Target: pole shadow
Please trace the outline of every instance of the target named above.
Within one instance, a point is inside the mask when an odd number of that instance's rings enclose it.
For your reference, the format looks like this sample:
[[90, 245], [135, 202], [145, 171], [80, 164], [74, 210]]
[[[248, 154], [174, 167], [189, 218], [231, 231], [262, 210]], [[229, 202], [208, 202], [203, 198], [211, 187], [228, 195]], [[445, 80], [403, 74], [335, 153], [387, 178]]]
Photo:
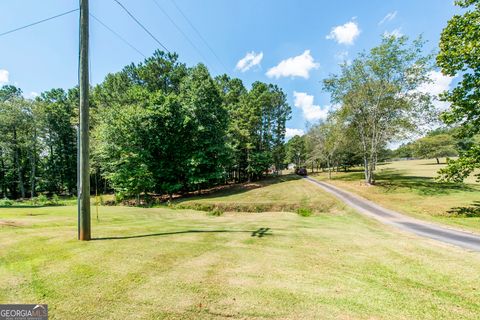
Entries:
[[117, 236], [103, 237], [91, 238], [95, 241], [104, 240], [114, 240], [131, 239], [151, 237], [173, 235], [181, 234], [198, 233], [251, 233], [251, 237], [259, 236], [257, 237], [262, 237], [266, 235], [272, 235], [272, 233], [266, 233], [271, 228], [260, 228], [256, 231], [246, 230], [189, 230], [166, 232], [156, 233], [136, 235], [126, 236]]
[[253, 237], [257, 237], [261, 238], [265, 236], [272, 235], [272, 233], [268, 233], [268, 231], [271, 229], [269, 228], [259, 228], [259, 229], [253, 232], [252, 232], [251, 236]]

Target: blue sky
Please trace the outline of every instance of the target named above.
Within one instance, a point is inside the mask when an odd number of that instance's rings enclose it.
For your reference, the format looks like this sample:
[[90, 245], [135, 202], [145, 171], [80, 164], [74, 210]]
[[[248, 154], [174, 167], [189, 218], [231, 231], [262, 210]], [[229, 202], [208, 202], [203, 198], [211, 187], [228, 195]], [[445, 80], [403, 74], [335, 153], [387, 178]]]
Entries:
[[[321, 80], [338, 70], [338, 64], [345, 59], [351, 59], [359, 52], [377, 45], [383, 32], [392, 32], [413, 37], [423, 34], [428, 42], [425, 51], [436, 50], [441, 30], [456, 11], [452, 0], [400, 0], [328, 1], [244, 0], [240, 1], [214, 0], [155, 0], [199, 50], [199, 54], [152, 0], [120, 0], [169, 50], [178, 52], [182, 61], [190, 65], [203, 61], [214, 75], [224, 73], [242, 79], [247, 86], [257, 80], [274, 83], [283, 88], [292, 107], [292, 118], [287, 125], [289, 134], [306, 130], [307, 122], [314, 123], [326, 115], [330, 103], [328, 94], [322, 92]], [[28, 97], [55, 87], [70, 88], [77, 84], [78, 41], [78, 12], [59, 18], [0, 38], [0, 84], [13, 84], [19, 86]], [[101, 82], [107, 73], [118, 71], [127, 64], [143, 60], [142, 56], [92, 19], [91, 24], [91, 84]], [[78, 0], [1, 0], [0, 5], [0, 33], [78, 7]], [[146, 55], [150, 55], [158, 46], [113, 0], [90, 0], [90, 11]], [[432, 92], [438, 92], [449, 87], [452, 80], [437, 73], [432, 75], [434, 82], [425, 88]], [[220, 59], [220, 63], [175, 7], [172, 1], [181, 9]]]

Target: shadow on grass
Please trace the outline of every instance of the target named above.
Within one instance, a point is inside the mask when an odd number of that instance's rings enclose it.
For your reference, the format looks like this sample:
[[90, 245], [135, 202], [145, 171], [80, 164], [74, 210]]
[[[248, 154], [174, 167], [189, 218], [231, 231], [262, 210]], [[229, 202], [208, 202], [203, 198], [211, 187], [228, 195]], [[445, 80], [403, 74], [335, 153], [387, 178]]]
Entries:
[[254, 231], [242, 230], [191, 230], [177, 231], [157, 233], [145, 234], [140, 235], [124, 236], [116, 236], [106, 237], [92, 238], [92, 240], [109, 240], [130, 239], [141, 238], [161, 236], [181, 234], [200, 233], [251, 233], [251, 237], [258, 237], [260, 238], [269, 235], [273, 234], [267, 232], [271, 228], [260, 228]]
[[448, 213], [447, 214], [451, 216], [460, 217], [480, 217], [480, 201], [474, 201], [472, 205], [467, 207], [455, 207], [446, 212]]
[[[382, 188], [387, 192], [393, 191], [399, 188], [407, 188], [421, 195], [434, 195], [449, 194], [453, 192], [477, 192], [480, 190], [466, 184], [456, 183], [447, 183], [437, 182], [432, 178], [428, 177], [404, 175], [401, 171], [390, 169], [379, 172], [375, 174], [376, 181], [375, 185]], [[356, 181], [364, 179], [363, 172], [354, 172], [341, 176], [334, 177], [335, 180], [348, 181]]]
[[253, 232], [252, 232], [251, 236], [253, 237], [257, 237], [262, 238], [262, 237], [267, 235], [271, 235], [272, 234], [267, 232], [271, 229], [269, 228], [259, 228], [259, 229]]

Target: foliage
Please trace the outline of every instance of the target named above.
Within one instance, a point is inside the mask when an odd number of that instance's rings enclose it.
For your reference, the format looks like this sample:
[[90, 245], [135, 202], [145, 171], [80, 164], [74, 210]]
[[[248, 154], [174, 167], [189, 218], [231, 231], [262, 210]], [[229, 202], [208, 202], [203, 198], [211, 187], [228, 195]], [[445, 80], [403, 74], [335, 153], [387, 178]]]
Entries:
[[[282, 152], [286, 121], [290, 112], [285, 96], [278, 87], [257, 82], [253, 84], [251, 91], [246, 90], [239, 79], [232, 79], [225, 75], [213, 79], [204, 65], [188, 68], [177, 62], [177, 56], [157, 52], [138, 66], [133, 64], [116, 74], [109, 75], [104, 82], [94, 89], [94, 102], [97, 107], [93, 146], [94, 166], [117, 192], [127, 197], [151, 192], [171, 194], [207, 188], [232, 179], [238, 181], [258, 179], [271, 167], [283, 162]], [[156, 78], [163, 78], [160, 83]]]
[[306, 160], [306, 144], [305, 137], [296, 135], [290, 139], [286, 144], [286, 160], [290, 163], [294, 163], [298, 167], [304, 165]]
[[[444, 74], [451, 76], [462, 76], [461, 80], [454, 89], [443, 94], [443, 100], [451, 103], [449, 110], [442, 114], [443, 121], [448, 124], [457, 124], [460, 128], [458, 135], [463, 138], [468, 138], [480, 133], [480, 56], [478, 52], [480, 48], [480, 0], [457, 0], [456, 4], [465, 9], [462, 15], [455, 15], [449, 20], [447, 25], [442, 32], [440, 40], [440, 51], [437, 57], [437, 62]], [[440, 171], [441, 177], [445, 180], [460, 181], [480, 166], [480, 145], [478, 142], [461, 152], [459, 160], [451, 160], [448, 167]]]
[[[92, 89], [90, 98], [91, 130], [91, 180], [96, 189], [101, 184], [104, 193], [113, 189], [119, 198], [139, 197], [148, 193], [169, 194], [185, 192], [207, 188], [233, 180], [238, 181], [255, 180], [281, 168], [285, 155], [284, 145], [285, 125], [291, 111], [283, 91], [275, 85], [255, 82], [248, 91], [240, 80], [221, 75], [214, 79], [204, 65], [189, 67], [178, 61], [178, 55], [158, 51], [141, 63], [129, 65], [119, 72], [107, 75], [104, 81]], [[55, 194], [76, 194], [76, 145], [78, 118], [78, 89], [54, 89], [44, 92], [34, 100], [24, 99], [21, 90], [13, 86], [3, 86], [0, 91], [0, 197], [25, 198], [28, 192], [33, 200], [36, 193]]]
[[343, 132], [341, 124], [337, 120], [334, 116], [330, 116], [326, 122], [322, 122], [315, 126], [310, 129], [307, 135], [312, 143], [313, 147], [312, 152], [316, 154], [322, 154], [323, 159], [326, 163], [326, 167], [330, 174], [332, 167], [337, 160], [337, 151], [339, 146], [344, 140]]
[[13, 206], [14, 202], [14, 201], [7, 198], [3, 198], [5, 199], [0, 199], [0, 206], [9, 207], [9, 206]]
[[431, 97], [427, 94], [419, 91], [418, 87], [429, 80], [428, 75], [431, 57], [422, 55], [423, 40], [420, 38], [409, 44], [407, 36], [384, 36], [380, 45], [371, 49], [369, 53], [362, 53], [349, 64], [342, 64], [340, 73], [324, 80], [324, 89], [330, 93], [332, 101], [340, 105], [336, 115], [345, 125], [351, 127], [357, 137], [362, 150], [365, 180], [369, 184], [374, 183], [374, 173], [380, 152], [390, 142], [404, 137], [418, 128], [420, 119], [431, 119]]
[[308, 217], [312, 215], [313, 213], [313, 212], [310, 208], [300, 207], [302, 208], [297, 209], [297, 214], [303, 217]]
[[458, 154], [455, 148], [455, 142], [454, 138], [450, 135], [446, 134], [439, 134], [437, 135], [430, 135], [419, 139], [414, 142], [413, 147], [413, 155], [418, 158], [423, 159], [428, 159], [435, 158], [438, 164], [439, 162], [439, 158], [446, 157], [457, 156]]

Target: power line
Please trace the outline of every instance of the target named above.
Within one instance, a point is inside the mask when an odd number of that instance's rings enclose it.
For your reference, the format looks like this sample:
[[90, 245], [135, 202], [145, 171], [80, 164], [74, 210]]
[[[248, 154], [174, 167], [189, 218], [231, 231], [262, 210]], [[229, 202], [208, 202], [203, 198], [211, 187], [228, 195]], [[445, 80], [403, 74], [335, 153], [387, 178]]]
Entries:
[[174, 0], [170, 0], [183, 17], [197, 34], [202, 41], [208, 48], [222, 66], [225, 69], [226, 73], [228, 69], [219, 57], [198, 30], [193, 24], [190, 20], [175, 2]]
[[92, 14], [90, 12], [90, 16], [105, 28], [108, 30], [131, 48], [141, 55], [145, 58], [147, 58], [145, 54], [144, 54], [138, 49], [129, 42], [119, 34], [103, 22], [98, 18]]
[[79, 9], [77, 8], [51, 17], [41, 20], [34, 22], [30, 24], [1, 33], [0, 32], [0, 37], [17, 31], [36, 25], [53, 19], [78, 11]]
[[156, 5], [170, 21], [175, 27], [184, 37], [197, 52], [204, 61], [206, 62], [207, 59], [193, 42], [187, 35], [187, 34], [183, 32], [183, 31], [170, 16], [160, 5], [157, 0], [153, 0], [153, 1]]
[[114, 1], [133, 19], [138, 25], [154, 39], [159, 45], [169, 53], [171, 52], [150, 32], [137, 18], [135, 18], [130, 12], [122, 3], [117, 0], [112, 0]]

